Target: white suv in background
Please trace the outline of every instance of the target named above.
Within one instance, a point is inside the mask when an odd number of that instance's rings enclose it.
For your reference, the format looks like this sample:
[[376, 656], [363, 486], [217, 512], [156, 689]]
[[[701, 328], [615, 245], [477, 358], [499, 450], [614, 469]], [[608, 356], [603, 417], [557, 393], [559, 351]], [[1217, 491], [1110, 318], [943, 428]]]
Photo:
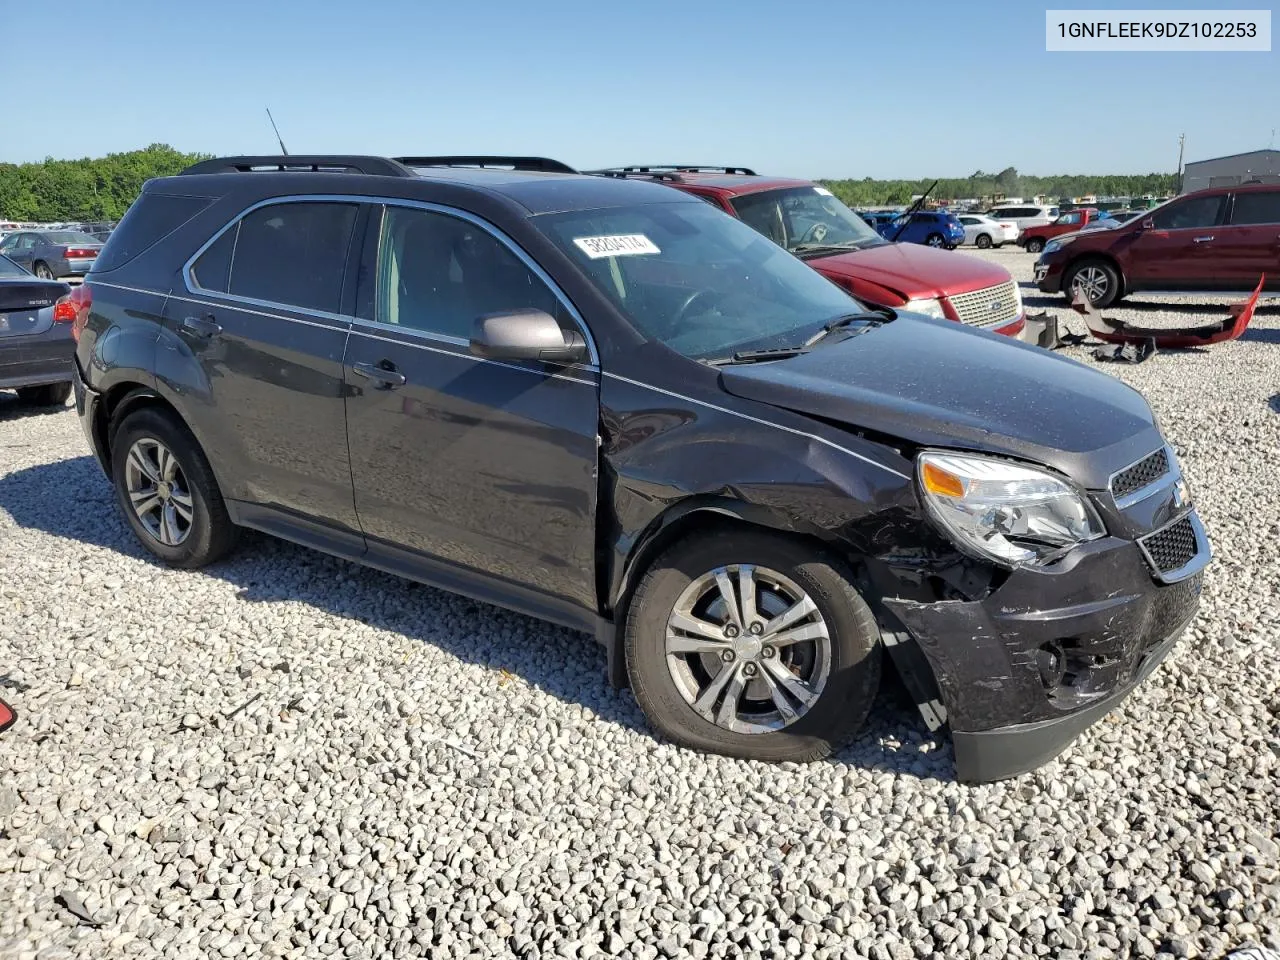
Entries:
[[964, 229], [964, 244], [982, 248], [999, 247], [1006, 243], [1016, 242], [1020, 232], [1016, 223], [1012, 220], [997, 220], [990, 216], [978, 214], [962, 214], [957, 217]]
[[1031, 227], [1046, 225], [1054, 221], [1059, 214], [1059, 207], [1053, 206], [1029, 205], [1012, 204], [991, 209], [986, 215], [1002, 222], [1014, 222], [1020, 233]]

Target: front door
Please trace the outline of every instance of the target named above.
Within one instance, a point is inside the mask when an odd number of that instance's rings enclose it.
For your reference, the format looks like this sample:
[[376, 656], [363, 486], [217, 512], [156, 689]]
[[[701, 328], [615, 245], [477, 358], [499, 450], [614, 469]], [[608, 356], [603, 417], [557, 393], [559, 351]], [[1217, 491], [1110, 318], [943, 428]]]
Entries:
[[494, 362], [471, 355], [468, 340], [476, 316], [528, 306], [546, 310], [568, 327], [576, 322], [563, 301], [505, 240], [467, 216], [434, 209], [387, 206], [379, 229], [371, 229], [361, 276], [361, 319], [353, 328], [346, 356], [348, 434], [359, 521], [369, 541], [369, 560], [437, 581], [445, 567], [475, 582], [488, 578], [589, 611], [595, 610], [595, 525], [599, 389], [597, 368], [533, 362]]
[[157, 353], [160, 378], [194, 363], [204, 372], [198, 390], [184, 383], [179, 394], [185, 414], [214, 464], [228, 465], [220, 477], [227, 498], [339, 527], [358, 542], [346, 432], [342, 363], [350, 322], [344, 314], [344, 286], [353, 304], [354, 290], [346, 275], [362, 207], [352, 202], [278, 202], [254, 209], [222, 233], [192, 264], [186, 291], [169, 297], [164, 319], [175, 335]]
[[37, 238], [35, 234], [27, 233], [10, 234], [0, 244], [0, 253], [27, 270], [31, 270], [33, 263], [33, 256]]
[[1220, 265], [1221, 248], [1218, 236], [1226, 195], [1210, 195], [1189, 198], [1170, 203], [1141, 222], [1150, 226], [1141, 227], [1128, 247], [1125, 272], [1132, 289], [1197, 290], [1213, 288]]

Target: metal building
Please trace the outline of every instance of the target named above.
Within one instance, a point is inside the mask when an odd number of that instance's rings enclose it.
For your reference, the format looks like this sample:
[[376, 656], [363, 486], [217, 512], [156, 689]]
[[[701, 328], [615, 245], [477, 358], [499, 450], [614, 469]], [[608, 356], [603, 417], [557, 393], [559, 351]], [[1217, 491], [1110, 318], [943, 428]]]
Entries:
[[1188, 163], [1184, 167], [1181, 193], [1210, 187], [1233, 186], [1252, 180], [1261, 180], [1265, 182], [1280, 182], [1280, 149], [1264, 149], [1234, 155]]

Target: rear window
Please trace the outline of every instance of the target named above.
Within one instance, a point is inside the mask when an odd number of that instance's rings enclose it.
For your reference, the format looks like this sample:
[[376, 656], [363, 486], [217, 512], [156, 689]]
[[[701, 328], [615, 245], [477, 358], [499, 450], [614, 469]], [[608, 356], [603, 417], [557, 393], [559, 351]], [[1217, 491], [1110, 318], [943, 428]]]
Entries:
[[44, 234], [46, 239], [59, 244], [92, 243], [96, 242], [94, 238], [86, 233], [77, 231], [55, 231]]
[[[111, 233], [104, 248], [100, 253], [94, 265], [93, 272], [101, 273], [118, 268], [173, 232], [210, 204], [211, 198], [173, 196], [148, 192], [140, 195], [129, 208], [118, 225]], [[98, 242], [89, 237], [89, 242]]]
[[1239, 225], [1280, 223], [1280, 191], [1241, 192], [1236, 196], [1232, 222]]

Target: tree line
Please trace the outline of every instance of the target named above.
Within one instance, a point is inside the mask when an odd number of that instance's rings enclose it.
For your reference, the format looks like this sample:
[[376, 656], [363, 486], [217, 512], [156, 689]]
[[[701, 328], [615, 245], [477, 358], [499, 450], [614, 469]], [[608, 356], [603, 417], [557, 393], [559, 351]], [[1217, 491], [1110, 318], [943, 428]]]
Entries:
[[151, 178], [175, 174], [206, 155], [181, 153], [166, 144], [153, 144], [144, 149], [94, 158], [67, 160], [46, 159], [42, 162], [18, 164], [0, 163], [0, 219], [46, 222], [118, 220], [139, 193], [144, 182]]
[[[1133, 175], [1064, 175], [1040, 176], [1022, 175], [1012, 166], [998, 173], [988, 173], [980, 170], [966, 178], [940, 178], [931, 195], [931, 199], [947, 200], [970, 199], [992, 199], [998, 197], [1027, 197], [1042, 195], [1056, 199], [1089, 195], [1138, 197], [1150, 195], [1161, 197], [1175, 195], [1179, 189], [1178, 175], [1171, 173], [1153, 173]], [[905, 205], [928, 188], [934, 180], [879, 180], [864, 178], [820, 181], [845, 203], [852, 206]]]
[[[209, 155], [183, 153], [165, 144], [152, 144], [145, 149], [93, 158], [14, 164], [0, 163], [0, 218], [21, 221], [76, 221], [115, 220], [122, 216], [147, 179], [173, 174]], [[996, 174], [978, 171], [966, 178], [940, 179], [931, 196], [936, 199], [991, 198], [998, 196], [1030, 196], [1042, 194], [1055, 198], [1092, 194], [1114, 196], [1173, 195], [1178, 189], [1176, 174], [1028, 176], [1010, 167]], [[865, 178], [820, 181], [849, 206], [902, 205], [929, 187], [931, 180], [880, 180]]]

